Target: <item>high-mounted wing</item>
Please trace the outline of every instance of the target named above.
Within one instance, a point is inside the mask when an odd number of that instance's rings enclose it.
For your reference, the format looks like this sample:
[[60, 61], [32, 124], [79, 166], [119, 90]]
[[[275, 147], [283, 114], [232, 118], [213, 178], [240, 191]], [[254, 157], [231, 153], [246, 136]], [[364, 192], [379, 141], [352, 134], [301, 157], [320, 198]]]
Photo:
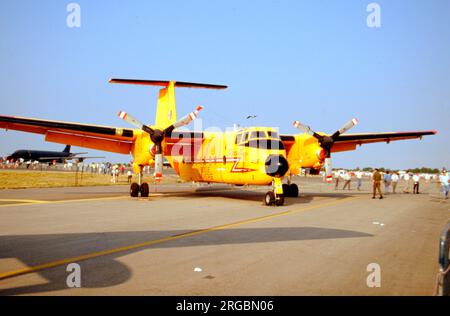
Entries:
[[47, 141], [106, 151], [124, 154], [129, 154], [131, 150], [133, 139], [133, 130], [113, 127], [75, 123], [59, 121], [37, 119], [12, 116], [0, 116], [0, 128], [8, 130], [14, 130], [45, 135], [45, 140]]
[[[435, 135], [438, 131], [414, 131], [410, 132], [392, 132], [370, 133], [347, 134], [339, 135], [334, 142], [333, 146], [331, 148], [331, 152], [349, 151], [356, 149], [356, 146], [366, 144], [372, 143], [383, 142], [389, 143], [392, 141], [415, 139], [421, 138], [428, 135]], [[289, 152], [290, 148], [294, 145], [295, 141], [294, 135], [280, 135], [281, 139], [285, 147], [287, 152]]]
[[389, 143], [392, 141], [414, 139], [421, 138], [428, 135], [435, 135], [438, 131], [414, 131], [410, 132], [393, 132], [371, 133], [367, 133], [349, 134], [339, 135], [335, 141], [331, 149], [332, 152], [337, 152], [341, 151], [354, 150], [356, 147], [356, 145], [360, 145], [372, 143], [383, 142]]

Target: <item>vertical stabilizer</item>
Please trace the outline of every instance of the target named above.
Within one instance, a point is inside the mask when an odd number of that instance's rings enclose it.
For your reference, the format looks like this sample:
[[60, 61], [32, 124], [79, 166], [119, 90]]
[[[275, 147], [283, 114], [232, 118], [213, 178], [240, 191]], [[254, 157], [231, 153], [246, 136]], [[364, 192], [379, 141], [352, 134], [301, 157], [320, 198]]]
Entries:
[[70, 153], [71, 145], [66, 145], [66, 146], [63, 151], [63, 152], [68, 153]]
[[159, 129], [163, 129], [171, 125], [177, 121], [177, 117], [175, 95], [175, 81], [170, 81], [167, 87], [160, 90], [158, 99], [156, 115], [155, 122], [155, 128]]

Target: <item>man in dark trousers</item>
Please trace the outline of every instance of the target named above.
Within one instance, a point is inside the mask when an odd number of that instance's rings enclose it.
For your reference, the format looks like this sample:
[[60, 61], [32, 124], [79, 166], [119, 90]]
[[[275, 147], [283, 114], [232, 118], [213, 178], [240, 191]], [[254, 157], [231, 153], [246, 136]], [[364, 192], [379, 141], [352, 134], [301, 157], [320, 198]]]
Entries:
[[376, 191], [378, 190], [380, 197], [378, 198], [383, 199], [383, 196], [381, 190], [381, 186], [382, 176], [378, 169], [375, 169], [375, 171], [373, 174], [373, 197], [371, 198], [375, 199], [376, 197]]
[[419, 194], [419, 189], [420, 177], [419, 173], [416, 173], [413, 177], [413, 183], [414, 181], [413, 190], [413, 194]]

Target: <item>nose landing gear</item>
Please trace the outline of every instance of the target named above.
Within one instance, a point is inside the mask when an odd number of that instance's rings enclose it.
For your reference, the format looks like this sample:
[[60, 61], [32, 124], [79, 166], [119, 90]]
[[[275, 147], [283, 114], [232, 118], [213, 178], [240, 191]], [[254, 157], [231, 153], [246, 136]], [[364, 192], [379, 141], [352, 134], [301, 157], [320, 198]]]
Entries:
[[272, 183], [273, 191], [268, 191], [265, 196], [264, 199], [264, 204], [268, 206], [273, 205], [280, 206], [284, 205], [284, 201], [283, 186], [280, 178], [274, 178], [273, 182]]

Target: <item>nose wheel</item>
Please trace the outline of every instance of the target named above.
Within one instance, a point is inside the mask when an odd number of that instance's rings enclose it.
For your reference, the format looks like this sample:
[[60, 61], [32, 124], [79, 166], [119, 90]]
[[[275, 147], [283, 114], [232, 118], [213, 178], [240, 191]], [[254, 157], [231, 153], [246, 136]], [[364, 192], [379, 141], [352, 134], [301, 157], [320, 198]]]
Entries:
[[265, 196], [264, 199], [264, 204], [268, 206], [273, 205], [280, 206], [284, 205], [284, 198], [283, 187], [281, 183], [281, 179], [277, 178], [275, 178], [272, 184], [273, 186], [273, 191], [268, 191]]

